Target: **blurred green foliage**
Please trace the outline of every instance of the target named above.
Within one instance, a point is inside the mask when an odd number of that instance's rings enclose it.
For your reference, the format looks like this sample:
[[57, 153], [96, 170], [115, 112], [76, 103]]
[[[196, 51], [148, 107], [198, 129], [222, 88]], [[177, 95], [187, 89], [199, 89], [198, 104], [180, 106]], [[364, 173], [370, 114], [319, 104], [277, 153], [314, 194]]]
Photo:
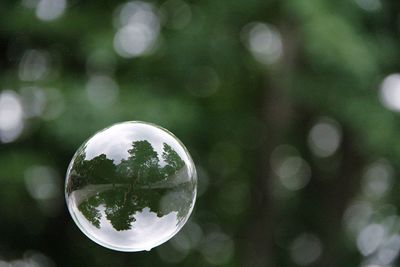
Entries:
[[[0, 267], [7, 262], [31, 264], [30, 266], [304, 266], [395, 266], [400, 247], [399, 186], [400, 132], [399, 115], [387, 105], [387, 101], [396, 103], [396, 94], [384, 102], [382, 81], [389, 75], [399, 71], [399, 20], [400, 2], [392, 0], [315, 0], [259, 1], [253, 0], [193, 1], [173, 0], [138, 2], [57, 0], [5, 0], [0, 3], [0, 225]], [[114, 123], [128, 120], [148, 121], [167, 128], [182, 140], [192, 154], [199, 172], [199, 192], [195, 210], [187, 226], [171, 241], [149, 252], [137, 253], [120, 253], [102, 248], [85, 237], [72, 222], [64, 203], [64, 175], [70, 160], [78, 147], [96, 131]]]

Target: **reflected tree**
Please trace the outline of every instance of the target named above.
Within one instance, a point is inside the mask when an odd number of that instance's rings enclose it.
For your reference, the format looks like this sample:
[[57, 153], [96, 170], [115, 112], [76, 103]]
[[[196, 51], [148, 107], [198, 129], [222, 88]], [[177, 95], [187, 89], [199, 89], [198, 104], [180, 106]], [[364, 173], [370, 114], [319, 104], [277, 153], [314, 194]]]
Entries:
[[71, 176], [69, 182], [66, 189], [69, 195], [72, 191], [80, 189], [87, 185], [92, 184], [103, 184], [114, 183], [115, 181], [114, 177], [116, 172], [116, 167], [113, 160], [107, 158], [105, 154], [102, 154], [96, 157], [91, 160], [85, 160], [86, 157], [85, 148], [84, 146], [80, 151], [78, 150], [74, 163], [74, 167], [71, 171]]
[[87, 162], [86, 166], [87, 170], [87, 179], [90, 185], [91, 184], [99, 184], [114, 183], [114, 178], [116, 171], [116, 167], [114, 164], [113, 160], [107, 159], [106, 154], [102, 154], [98, 156]]
[[140, 141], [136, 141], [132, 143], [132, 148], [128, 150], [130, 155], [127, 160], [122, 160], [119, 166], [122, 176], [127, 178], [126, 180], [131, 184], [135, 184], [144, 185], [158, 180], [160, 176], [159, 160], [157, 152], [153, 148], [151, 144], [145, 140]]
[[111, 224], [115, 230], [120, 231], [131, 229], [132, 223], [136, 221], [134, 216], [136, 212], [142, 211], [143, 209], [147, 207], [159, 217], [161, 217], [172, 211], [164, 212], [160, 212], [159, 207], [163, 195], [162, 192], [153, 190], [121, 187], [115, 187], [91, 197], [79, 205], [79, 209], [85, 217], [89, 221], [99, 229], [101, 215], [98, 208], [100, 205], [104, 205], [106, 218]]
[[172, 149], [172, 147], [165, 143], [163, 145], [163, 151], [162, 156], [163, 160], [168, 164], [163, 168], [162, 172], [164, 176], [164, 177], [168, 177], [174, 174], [183, 167], [184, 167], [185, 164], [176, 151]]
[[85, 151], [86, 147], [80, 147], [76, 153], [76, 157], [75, 158], [73, 167], [70, 174], [70, 179], [68, 179], [68, 183], [66, 186], [66, 191], [68, 195], [73, 191], [77, 190], [85, 186], [89, 183], [87, 179], [86, 178], [88, 177], [87, 172], [86, 165], [87, 161], [85, 160], [86, 156], [86, 155]]
[[106, 217], [117, 231], [126, 230], [131, 229], [131, 223], [135, 221], [134, 212], [138, 209], [135, 205], [135, 200], [136, 198], [134, 192], [131, 190], [127, 190], [123, 188], [115, 188], [109, 191], [101, 193], [100, 195], [106, 207], [105, 211]]
[[101, 203], [101, 199], [97, 196], [90, 198], [79, 205], [78, 208], [83, 215], [97, 228], [100, 228], [100, 224], [101, 214], [98, 208], [98, 207]]

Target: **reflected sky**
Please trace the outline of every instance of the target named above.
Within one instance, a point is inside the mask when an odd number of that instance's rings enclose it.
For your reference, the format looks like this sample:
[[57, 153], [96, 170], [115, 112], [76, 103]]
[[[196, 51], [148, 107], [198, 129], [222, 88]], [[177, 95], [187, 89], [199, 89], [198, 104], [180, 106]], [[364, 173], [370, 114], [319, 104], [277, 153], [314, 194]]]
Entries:
[[96, 134], [78, 149], [68, 169], [66, 181], [66, 196], [70, 212], [75, 221], [80, 228], [89, 238], [102, 245], [109, 248], [122, 251], [134, 251], [147, 250], [168, 240], [184, 225], [190, 214], [194, 204], [197, 180], [194, 165], [188, 153], [181, 143], [171, 134], [162, 128], [149, 124], [137, 122], [127, 122], [114, 125]]
[[[176, 141], [175, 137], [157, 127], [149, 124], [137, 124], [133, 125], [131, 122], [125, 123], [117, 124], [98, 133], [94, 136], [86, 143], [85, 152], [85, 160], [90, 160], [101, 154], [107, 155], [107, 158], [113, 160], [115, 164], [119, 164], [122, 159], [127, 159], [129, 156], [128, 148], [132, 145], [132, 140], [149, 140], [153, 148], [158, 153], [156, 154], [161, 155], [163, 151], [164, 143], [168, 143], [179, 155], [184, 155], [187, 153], [180, 143]], [[190, 161], [188, 156], [181, 158], [187, 165]], [[164, 161], [160, 158], [160, 165], [165, 165]]]
[[[175, 229], [177, 220], [177, 212], [172, 212], [164, 216], [159, 217], [147, 207], [134, 213], [135, 220], [133, 228], [123, 231], [115, 231], [115, 228], [109, 222], [105, 216], [100, 217], [101, 232], [97, 227], [87, 220], [79, 210], [74, 210], [78, 220], [82, 225], [81, 226], [86, 230], [90, 237], [94, 238], [96, 242], [98, 242], [104, 246], [119, 250], [125, 250], [129, 251], [136, 250], [150, 249], [154, 247], [155, 243], [158, 243], [160, 239], [165, 240], [169, 239], [171, 234], [170, 229]], [[100, 214], [105, 214], [105, 208], [103, 205], [98, 207]]]

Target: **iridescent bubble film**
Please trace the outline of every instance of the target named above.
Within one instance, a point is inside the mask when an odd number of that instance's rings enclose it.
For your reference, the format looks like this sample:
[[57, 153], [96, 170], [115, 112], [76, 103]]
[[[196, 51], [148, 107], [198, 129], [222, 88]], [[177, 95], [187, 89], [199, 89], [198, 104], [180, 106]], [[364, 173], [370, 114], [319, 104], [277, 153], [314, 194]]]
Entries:
[[71, 161], [66, 175], [65, 194], [68, 208], [75, 222], [84, 234], [97, 243], [105, 247], [120, 251], [137, 251], [148, 250], [169, 240], [181, 229], [190, 215], [194, 205], [196, 196], [197, 177], [194, 164], [188, 152], [182, 143], [172, 134], [159, 126], [142, 122], [126, 122], [113, 125], [95, 134], [78, 149]]

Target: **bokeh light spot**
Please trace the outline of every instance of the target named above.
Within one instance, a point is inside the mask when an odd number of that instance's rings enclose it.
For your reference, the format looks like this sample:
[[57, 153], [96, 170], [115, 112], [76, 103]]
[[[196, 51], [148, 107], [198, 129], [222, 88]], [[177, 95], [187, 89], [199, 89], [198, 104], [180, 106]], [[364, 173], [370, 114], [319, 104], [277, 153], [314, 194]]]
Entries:
[[308, 163], [303, 159], [299, 155], [298, 151], [293, 147], [289, 145], [280, 145], [274, 149], [271, 155], [270, 161], [272, 169], [279, 179], [280, 183], [288, 190], [295, 191], [303, 188], [309, 183], [311, 176], [311, 169]]
[[60, 178], [58, 174], [52, 167], [48, 166], [39, 166], [32, 166], [27, 169], [24, 174], [24, 179], [26, 188], [31, 197], [36, 200], [39, 208], [47, 215], [53, 216], [57, 213], [60, 208], [62, 203]]
[[358, 6], [366, 11], [370, 12], [374, 12], [378, 11], [382, 8], [382, 4], [380, 0], [355, 0], [355, 2]]
[[343, 218], [343, 222], [346, 229], [351, 236], [355, 236], [366, 226], [367, 226], [373, 213], [372, 207], [370, 203], [365, 201], [358, 201], [350, 204], [344, 213]]
[[150, 53], [155, 46], [159, 34], [160, 26], [158, 15], [156, 13], [154, 6], [149, 3], [138, 1], [134, 1], [128, 3], [121, 7], [117, 13], [116, 23], [119, 28], [114, 39], [114, 49], [121, 57], [129, 58], [141, 56]]
[[378, 258], [381, 263], [386, 265], [392, 263], [398, 256], [400, 249], [400, 237], [399, 235], [395, 235], [386, 240], [385, 242], [378, 252]]
[[206, 236], [200, 249], [201, 252], [207, 262], [214, 265], [219, 265], [226, 264], [230, 260], [233, 255], [234, 251], [234, 244], [231, 238], [227, 235], [221, 232], [211, 232]]
[[357, 238], [357, 246], [361, 254], [365, 256], [369, 255], [376, 251], [381, 243], [383, 242], [385, 232], [383, 227], [381, 225], [377, 224], [371, 224], [362, 229]]
[[23, 121], [24, 113], [22, 103], [19, 95], [15, 92], [11, 90], [4, 90], [0, 95], [0, 141], [4, 143], [8, 143], [13, 141], [17, 139], [22, 132], [24, 125], [24, 119]]
[[213, 68], [209, 67], [198, 67], [191, 71], [189, 75], [186, 87], [191, 94], [197, 97], [208, 97], [212, 95], [217, 92], [220, 82], [219, 77], [217, 73]]
[[46, 103], [47, 100], [46, 95], [42, 88], [35, 86], [30, 86], [32, 87], [27, 87], [21, 88], [20, 92], [23, 105], [24, 109], [25, 116], [29, 118], [36, 117], [40, 117], [43, 113]]
[[23, 56], [19, 66], [19, 78], [23, 81], [35, 81], [43, 79], [48, 75], [50, 66], [50, 57], [48, 53], [44, 51], [40, 50], [31, 49], [26, 51]]
[[340, 127], [338, 123], [332, 119], [328, 118], [320, 118], [316, 123], [311, 129], [308, 138], [308, 142], [311, 150], [316, 156], [321, 157], [327, 157], [331, 156], [336, 152], [340, 145], [342, 136]]
[[100, 108], [112, 106], [117, 100], [119, 92], [118, 84], [111, 77], [102, 75], [93, 75], [89, 80], [86, 86], [87, 94], [89, 101], [92, 105]]
[[51, 88], [46, 90], [46, 99], [47, 99], [42, 116], [43, 119], [48, 121], [57, 119], [63, 112], [65, 108], [65, 102], [64, 98], [62, 94], [59, 89], [53, 88]]
[[47, 166], [33, 166], [26, 170], [25, 175], [25, 184], [27, 189], [30, 194], [34, 199], [43, 200], [47, 200], [55, 197], [60, 193], [59, 188], [60, 190], [60, 180], [55, 170]]
[[297, 264], [301, 266], [306, 266], [311, 264], [318, 260], [322, 253], [322, 244], [319, 238], [313, 234], [303, 233], [295, 239], [292, 243], [290, 247], [290, 254], [293, 261]]
[[393, 177], [393, 170], [391, 166], [388, 162], [384, 161], [379, 161], [373, 163], [367, 167], [364, 173], [363, 178], [362, 190], [365, 195], [372, 198], [378, 199], [384, 196], [388, 192], [392, 185]]
[[380, 99], [383, 105], [387, 108], [393, 111], [399, 112], [400, 110], [400, 74], [392, 74], [388, 76], [383, 80], [383, 81], [380, 88]]
[[36, 8], [36, 16], [41, 20], [45, 21], [49, 21], [54, 20], [60, 17], [64, 12], [66, 8], [67, 3], [66, 0], [40, 0], [37, 5]]
[[166, 27], [177, 30], [179, 30], [183, 28], [190, 22], [192, 15], [191, 9], [189, 5], [185, 1], [179, 0], [168, 0], [160, 6], [160, 10], [162, 17], [162, 19]]
[[275, 63], [280, 59], [283, 53], [283, 45], [281, 36], [279, 32], [275, 26], [269, 24], [257, 22], [252, 23], [248, 24], [243, 28], [241, 33], [242, 39], [249, 50], [252, 54], [255, 59], [261, 63], [268, 65]]

